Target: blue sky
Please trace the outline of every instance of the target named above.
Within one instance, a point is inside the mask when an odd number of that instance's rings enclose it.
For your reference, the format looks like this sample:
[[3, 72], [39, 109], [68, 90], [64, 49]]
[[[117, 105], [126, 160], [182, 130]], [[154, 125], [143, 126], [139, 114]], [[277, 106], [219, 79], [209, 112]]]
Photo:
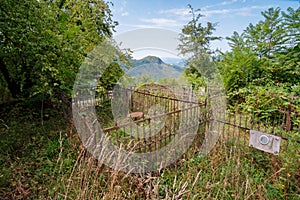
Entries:
[[[181, 29], [192, 18], [188, 11], [187, 5], [191, 4], [194, 9], [201, 9], [201, 13], [205, 16], [200, 20], [204, 24], [208, 21], [218, 24], [216, 28], [215, 35], [225, 38], [227, 36], [231, 36], [234, 31], [241, 33], [250, 23], [256, 24], [255, 23], [262, 19], [261, 12], [266, 10], [271, 7], [279, 7], [284, 11], [289, 7], [298, 8], [300, 4], [298, 0], [176, 0], [169, 1], [165, 0], [111, 0], [115, 6], [111, 7], [114, 16], [113, 19], [119, 22], [115, 35], [123, 34], [128, 31], [144, 28], [158, 28], [171, 30], [179, 33]], [[211, 44], [214, 49], [218, 48], [224, 51], [229, 50], [229, 48], [225, 39], [221, 41]]]

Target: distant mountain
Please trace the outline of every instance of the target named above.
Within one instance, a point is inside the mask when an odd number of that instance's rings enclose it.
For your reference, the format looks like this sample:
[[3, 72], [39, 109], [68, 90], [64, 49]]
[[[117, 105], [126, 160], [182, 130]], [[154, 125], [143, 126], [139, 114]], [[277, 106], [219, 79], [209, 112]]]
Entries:
[[134, 66], [126, 73], [130, 75], [130, 76], [138, 78], [144, 75], [149, 76], [155, 80], [158, 80], [162, 78], [176, 78], [180, 77], [181, 73], [183, 72], [184, 68], [180, 67], [180, 66], [168, 64], [166, 63], [161, 59], [157, 57], [153, 56], [148, 56], [139, 60], [132, 59], [131, 62]]
[[185, 64], [186, 60], [187, 59], [179, 58], [170, 57], [166, 57], [161, 59], [166, 63], [173, 65], [175, 65], [181, 67], [186, 68]]
[[162, 64], [164, 63], [159, 57], [153, 56], [148, 56], [143, 58], [139, 60], [137, 60], [133, 59], [132, 62], [135, 67], [139, 65], [148, 64], [154, 63], [158, 64]]

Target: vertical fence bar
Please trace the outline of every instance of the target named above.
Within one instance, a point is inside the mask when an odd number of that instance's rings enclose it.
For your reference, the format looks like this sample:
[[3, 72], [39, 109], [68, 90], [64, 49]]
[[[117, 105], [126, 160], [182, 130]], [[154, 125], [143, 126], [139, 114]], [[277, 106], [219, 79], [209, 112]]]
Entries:
[[238, 142], [240, 146], [241, 144], [241, 136], [240, 133], [241, 135], [240, 130], [242, 128], [240, 128], [242, 125], [242, 115], [243, 114], [239, 113], [239, 121], [238, 134]]
[[143, 130], [143, 140], [144, 148], [144, 152], [147, 152], [147, 143], [146, 134], [145, 127], [145, 123], [142, 124]]
[[[244, 113], [243, 116], [244, 120], [242, 121], [244, 122], [242, 126], [246, 128], [249, 127], [247, 125], [248, 117], [248, 113]], [[247, 143], [246, 140], [247, 130], [245, 130], [243, 136], [243, 144], [245, 147]]]
[[[226, 141], [225, 136], [225, 129], [226, 125], [224, 124], [223, 123], [222, 134], [221, 132], [222, 138], [222, 142], [225, 142]], [[226, 111], [224, 111], [223, 116], [223, 120], [226, 121]]]
[[[228, 129], [227, 130], [227, 140], [229, 140], [230, 136], [230, 125], [228, 125], [227, 124]], [[229, 111], [227, 118], [228, 116], [228, 123], [230, 124], [231, 122], [231, 114], [229, 110], [228, 113]]]
[[150, 124], [148, 124], [149, 130], [149, 134], [148, 139], [149, 137], [148, 141], [149, 140], [148, 146], [148, 150], [151, 151], [153, 151], [153, 147], [152, 149], [153, 143], [153, 137], [151, 133], [153, 132], [151, 132], [151, 128]]
[[137, 125], [136, 127], [137, 139], [136, 138], [137, 142], [137, 146], [138, 152], [141, 152], [141, 142], [139, 132], [139, 126]]
[[[123, 148], [127, 147], [125, 145], [127, 142], [127, 136], [126, 129], [124, 126], [123, 131], [123, 138], [121, 138], [121, 142], [123, 146]], [[118, 130], [117, 129], [117, 131], [118, 131]]]
[[288, 107], [287, 111], [286, 122], [286, 131], [289, 132], [291, 128], [291, 112], [292, 112], [293, 98], [295, 97], [291, 96]]
[[[237, 125], [236, 118], [237, 113], [233, 113], [233, 117], [234, 123], [233, 121], [234, 125], [233, 128], [232, 137], [233, 145], [235, 146], [236, 142], [235, 137], [236, 125], [235, 127], [236, 123]], [[234, 153], [235, 149], [234, 147], [233, 151]]]

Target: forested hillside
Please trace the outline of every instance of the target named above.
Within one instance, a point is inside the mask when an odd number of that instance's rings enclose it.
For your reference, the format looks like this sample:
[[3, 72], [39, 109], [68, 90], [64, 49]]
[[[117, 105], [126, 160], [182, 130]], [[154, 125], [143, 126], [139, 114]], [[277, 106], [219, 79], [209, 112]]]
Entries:
[[132, 64], [133, 65], [131, 70], [127, 73], [131, 76], [136, 78], [140, 78], [144, 75], [145, 77], [145, 75], [149, 76], [149, 79], [152, 79], [158, 81], [163, 78], [178, 78], [180, 77], [183, 70], [183, 68], [175, 65], [171, 65], [163, 62], [160, 58], [153, 56], [148, 56], [139, 60], [131, 60]]

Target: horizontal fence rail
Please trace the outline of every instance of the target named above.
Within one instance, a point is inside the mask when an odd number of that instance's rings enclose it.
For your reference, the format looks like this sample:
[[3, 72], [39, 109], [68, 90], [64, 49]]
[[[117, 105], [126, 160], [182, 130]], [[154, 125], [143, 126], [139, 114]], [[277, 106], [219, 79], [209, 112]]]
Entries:
[[[133, 128], [137, 129], [138, 134], [143, 134], [143, 129], [147, 129], [152, 120], [160, 121], [167, 117], [167, 125], [164, 127], [160, 127], [162, 132], [160, 138], [167, 138], [171, 139], [174, 132], [180, 121], [180, 116], [186, 115], [186, 119], [193, 115], [190, 113], [196, 113], [199, 118], [199, 123], [213, 122], [217, 124], [222, 124], [222, 126], [227, 127], [227, 131], [223, 128], [219, 131], [222, 136], [228, 135], [228, 131], [235, 127], [237, 134], [233, 131], [232, 136], [237, 140], [243, 140], [244, 145], [249, 142], [249, 136], [251, 129], [280, 137], [283, 141], [300, 143], [300, 96], [292, 96], [284, 102], [279, 103], [279, 107], [268, 116], [263, 116], [258, 112], [247, 112], [239, 110], [235, 111], [228, 111], [225, 113], [220, 113], [216, 116], [223, 116], [220, 118], [214, 118], [210, 116], [209, 103], [210, 99], [220, 97], [220, 92], [212, 95], [208, 93], [204, 103], [197, 101], [198, 96], [190, 90], [174, 91], [175, 89], [165, 91], [161, 86], [156, 88], [146, 88], [140, 89], [133, 87], [122, 90], [129, 99], [130, 113], [141, 113], [140, 116], [133, 118], [134, 124], [131, 122], [120, 124], [106, 122], [114, 120], [111, 111], [111, 102], [115, 97], [113, 91], [97, 93], [95, 97], [86, 96], [73, 98], [73, 103], [82, 107], [96, 106], [96, 110], [105, 110], [105, 115], [99, 116], [99, 120], [103, 126], [103, 131], [109, 135], [111, 133], [118, 138], [118, 144], [121, 140], [128, 140], [132, 139], [130, 132], [134, 131]], [[165, 108], [164, 113], [156, 113], [152, 110], [152, 116], [148, 114], [152, 106], [162, 104]], [[266, 98], [273, 98], [276, 100], [281, 99], [275, 95], [262, 95]], [[151, 126], [150, 132], [159, 129]], [[138, 144], [142, 141], [136, 141]], [[138, 125], [138, 129], [134, 125]], [[118, 136], [123, 134], [123, 137]], [[162, 146], [160, 145], [152, 145], [155, 146]]]
[[[169, 91], [161, 86], [148, 86], [144, 88], [122, 88], [118, 92], [110, 91], [96, 93], [95, 97], [85, 96], [72, 99], [74, 103], [80, 112], [91, 111], [91, 107], [95, 107], [96, 115], [91, 117], [93, 123], [98, 120], [100, 122], [103, 134], [109, 137], [110, 141], [119, 147], [129, 151], [144, 153], [161, 149], [170, 143], [180, 133], [195, 129], [198, 129], [196, 140], [192, 149], [193, 153], [202, 151], [201, 146], [210, 142], [205, 136], [212, 136], [213, 140], [216, 134], [218, 138], [217, 142], [208, 155], [208, 159], [214, 158], [228, 161], [228, 166], [232, 165], [237, 175], [243, 174], [247, 176], [253, 173], [244, 171], [245, 167], [240, 162], [241, 158], [245, 158], [248, 165], [255, 165], [252, 169], [261, 164], [261, 174], [265, 175], [267, 180], [271, 178], [279, 181], [285, 189], [287, 198], [290, 188], [300, 188], [300, 184], [291, 186], [289, 179], [300, 177], [300, 165], [299, 160], [300, 156], [300, 97], [281, 98], [275, 95], [266, 95], [255, 97], [257, 103], [250, 109], [228, 109], [222, 110], [221, 106], [211, 104], [212, 100], [223, 100], [223, 89], [215, 85], [211, 92], [208, 88], [205, 94], [199, 96], [189, 90], [183, 91]], [[124, 120], [115, 121], [112, 111], [112, 102], [118, 100], [118, 94], [125, 97], [118, 103], [122, 106], [129, 106], [128, 112], [124, 113]], [[232, 182], [248, 188], [248, 184], [242, 177], [228, 176]], [[262, 112], [270, 105], [274, 106], [266, 112]], [[214, 157], [215, 150], [222, 152]], [[269, 103], [262, 106], [258, 102]], [[224, 168], [223, 164], [220, 168]]]
[[[199, 125], [207, 123], [209, 114], [204, 102], [196, 101], [195, 93], [183, 91], [166, 91], [160, 92], [166, 88], [148, 86], [150, 87], [146, 89], [130, 88], [123, 88], [116, 91], [109, 91], [100, 93], [96, 93], [95, 97], [85, 96], [81, 96], [77, 98], [73, 98], [73, 104], [75, 104], [80, 108], [95, 107], [100, 122], [103, 129], [103, 133], [110, 137], [110, 139], [115, 145], [120, 146], [128, 150], [139, 152], [147, 152], [159, 149], [166, 145], [180, 132], [187, 132], [193, 129], [198, 129]], [[121, 123], [116, 123], [111, 111], [112, 102], [118, 98], [118, 96], [123, 96], [123, 98], [128, 100], [128, 105], [124, 101], [124, 106], [129, 106], [129, 113], [124, 117], [128, 119]], [[163, 110], [158, 109], [163, 106]], [[131, 116], [138, 115], [135, 117]]]

